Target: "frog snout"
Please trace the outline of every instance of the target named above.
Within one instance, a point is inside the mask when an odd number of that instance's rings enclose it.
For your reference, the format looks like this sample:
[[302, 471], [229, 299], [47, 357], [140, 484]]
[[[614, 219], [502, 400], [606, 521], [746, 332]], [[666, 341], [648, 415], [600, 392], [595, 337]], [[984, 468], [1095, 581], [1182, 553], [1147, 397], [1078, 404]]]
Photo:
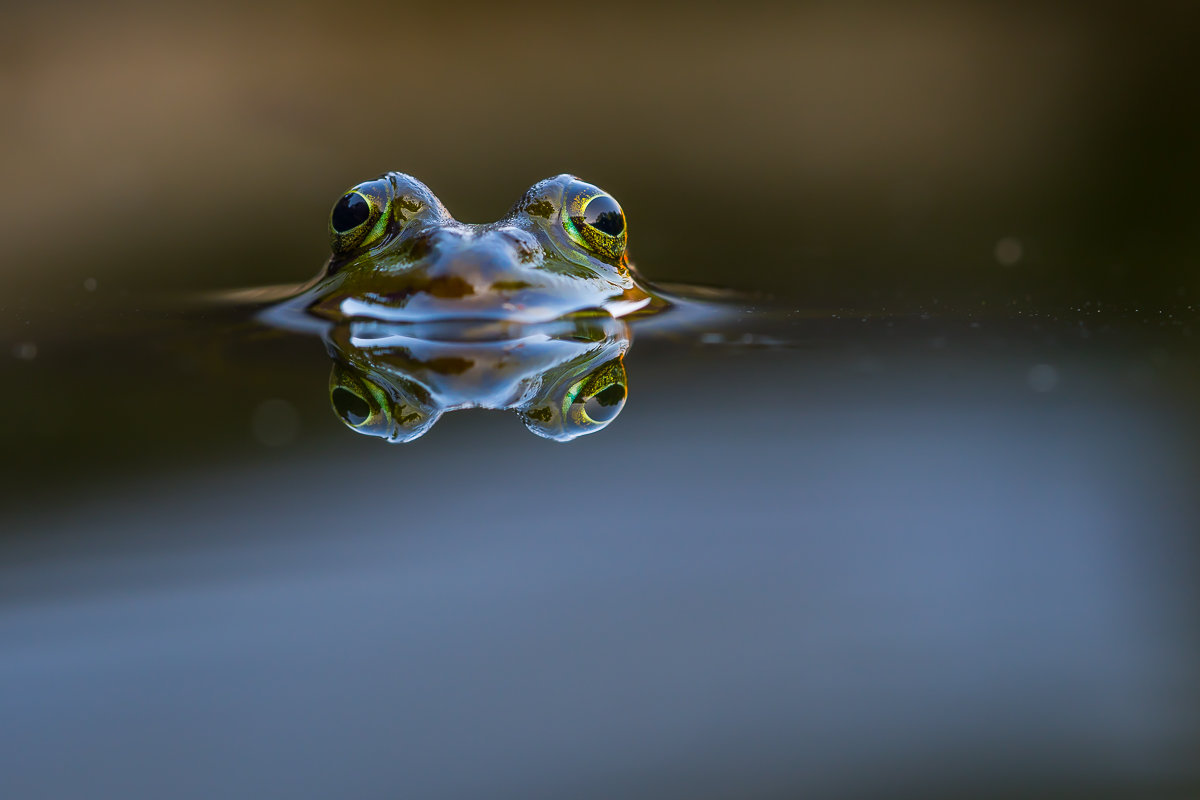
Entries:
[[395, 305], [388, 313], [389, 318], [416, 321], [446, 319], [503, 319], [522, 322], [546, 321], [578, 309], [579, 301], [572, 291], [563, 292], [561, 281], [555, 283], [553, 275], [539, 268], [540, 259], [536, 241], [531, 243], [511, 234], [493, 231], [482, 235], [462, 236], [452, 232], [441, 232], [422, 243], [423, 257], [408, 270], [391, 278], [386, 292], [378, 293]]
[[419, 322], [461, 320], [499, 320], [518, 323], [539, 323], [555, 320], [580, 311], [600, 308], [614, 295], [620, 296], [623, 288], [592, 276], [546, 268], [546, 255], [533, 235], [525, 231], [493, 230], [477, 234], [438, 230], [424, 238], [410, 240], [408, 252], [417, 256], [408, 268], [380, 277], [376, 288], [362, 298], [344, 298], [338, 301], [341, 314], [371, 316], [398, 322]]
[[496, 247], [476, 248], [467, 246], [443, 252], [425, 268], [425, 275], [429, 282], [429, 294], [445, 299], [464, 298], [470, 296], [478, 297], [490, 293], [511, 291], [532, 286], [537, 279], [532, 270], [521, 264], [514, 250]]

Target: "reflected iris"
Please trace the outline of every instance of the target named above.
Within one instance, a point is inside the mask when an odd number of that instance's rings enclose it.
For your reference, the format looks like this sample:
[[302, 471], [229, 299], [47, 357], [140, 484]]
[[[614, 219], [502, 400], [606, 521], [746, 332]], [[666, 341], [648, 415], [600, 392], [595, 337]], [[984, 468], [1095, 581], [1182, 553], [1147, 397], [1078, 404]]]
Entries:
[[593, 422], [602, 423], [610, 421], [617, 416], [623, 405], [626, 395], [626, 388], [620, 384], [613, 384], [587, 399], [584, 404], [584, 412]]
[[355, 427], [363, 424], [370, 418], [371, 409], [368, 403], [363, 399], [349, 390], [342, 387], [336, 387], [332, 393], [332, 402], [339, 416], [348, 424]]

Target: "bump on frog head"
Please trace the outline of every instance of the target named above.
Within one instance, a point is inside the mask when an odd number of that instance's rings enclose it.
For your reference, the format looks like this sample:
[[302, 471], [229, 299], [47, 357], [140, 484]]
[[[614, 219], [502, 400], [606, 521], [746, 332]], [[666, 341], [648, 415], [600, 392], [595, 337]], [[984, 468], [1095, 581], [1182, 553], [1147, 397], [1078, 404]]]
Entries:
[[333, 256], [329, 265], [338, 265], [353, 257], [385, 244], [399, 234], [419, 216], [432, 221], [450, 221], [450, 215], [433, 194], [424, 184], [402, 173], [388, 173], [375, 180], [359, 184], [342, 195], [332, 209], [329, 221], [329, 233]]

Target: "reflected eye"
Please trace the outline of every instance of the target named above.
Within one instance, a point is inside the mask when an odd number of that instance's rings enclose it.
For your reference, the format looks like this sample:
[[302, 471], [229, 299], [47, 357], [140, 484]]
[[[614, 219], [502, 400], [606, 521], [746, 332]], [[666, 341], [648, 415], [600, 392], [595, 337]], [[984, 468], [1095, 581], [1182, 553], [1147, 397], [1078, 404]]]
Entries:
[[392, 425], [387, 406], [387, 396], [378, 386], [335, 363], [330, 376], [329, 395], [334, 411], [342, 422], [357, 432], [375, 436], [389, 436]]
[[341, 234], [347, 233], [366, 222], [371, 216], [371, 205], [359, 192], [350, 192], [343, 196], [335, 206], [331, 215], [331, 225], [334, 231]]
[[608, 422], [615, 418], [623, 406], [626, 396], [626, 390], [623, 384], [614, 384], [587, 398], [584, 402], [582, 412], [587, 418], [596, 423], [603, 423]]
[[[518, 412], [529, 430], [543, 437], [564, 442], [601, 430], [619, 415], [627, 400], [626, 373], [622, 359], [619, 355], [572, 384], [561, 396], [561, 401], [543, 405], [533, 404]], [[563, 391], [559, 387], [552, 392]]]
[[569, 237], [578, 244], [603, 257], [615, 260], [620, 259], [625, 250], [627, 237], [625, 216], [620, 206], [612, 197], [593, 185], [573, 180], [566, 190], [564, 200], [563, 226]]
[[385, 378], [381, 381], [359, 373], [351, 366], [335, 363], [330, 374], [329, 393], [331, 404], [338, 418], [348, 427], [358, 433], [384, 438], [393, 442], [405, 442], [420, 437], [436, 422], [441, 413], [425, 390], [417, 384], [397, 378], [393, 381]]
[[336, 412], [345, 423], [353, 427], [359, 427], [371, 417], [371, 408], [366, 400], [344, 387], [338, 386], [331, 392], [331, 399]]
[[602, 366], [571, 387], [566, 396], [564, 406], [564, 416], [574, 424], [584, 429], [605, 425], [613, 420], [622, 410], [627, 397], [626, 374], [622, 360], [618, 358]]

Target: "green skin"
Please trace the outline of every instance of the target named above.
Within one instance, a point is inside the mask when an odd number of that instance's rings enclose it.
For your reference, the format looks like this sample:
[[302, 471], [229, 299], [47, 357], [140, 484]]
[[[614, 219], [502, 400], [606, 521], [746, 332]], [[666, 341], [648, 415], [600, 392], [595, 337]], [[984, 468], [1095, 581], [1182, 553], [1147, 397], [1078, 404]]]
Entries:
[[562, 442], [603, 429], [622, 410], [626, 395], [623, 356], [630, 343], [629, 329], [622, 317], [657, 313], [669, 304], [638, 281], [627, 255], [624, 216], [616, 202], [598, 188], [564, 174], [537, 184], [496, 224], [474, 225], [458, 223], [425, 185], [402, 173], [390, 173], [348, 191], [331, 214], [330, 231], [333, 254], [319, 275], [298, 294], [268, 311], [267, 320], [288, 328], [319, 329], [335, 362], [330, 381], [331, 402], [339, 418], [354, 431], [400, 443], [422, 436], [445, 411], [473, 407], [515, 410], [533, 433]]
[[455, 221], [425, 185], [402, 173], [390, 173], [353, 189], [341, 200], [356, 195], [370, 204], [370, 218], [345, 233], [335, 228], [336, 213], [331, 215], [330, 232], [333, 254], [323, 271], [300, 298], [309, 313], [334, 322], [362, 318], [408, 323], [485, 320], [524, 324], [552, 322], [573, 314], [598, 313], [620, 318], [636, 311], [654, 311], [666, 306], [638, 282], [625, 251], [624, 216], [620, 215], [620, 234], [614, 237], [586, 223], [586, 207], [599, 199], [621, 211], [606, 193], [567, 174], [535, 184], [499, 222], [480, 226]]

